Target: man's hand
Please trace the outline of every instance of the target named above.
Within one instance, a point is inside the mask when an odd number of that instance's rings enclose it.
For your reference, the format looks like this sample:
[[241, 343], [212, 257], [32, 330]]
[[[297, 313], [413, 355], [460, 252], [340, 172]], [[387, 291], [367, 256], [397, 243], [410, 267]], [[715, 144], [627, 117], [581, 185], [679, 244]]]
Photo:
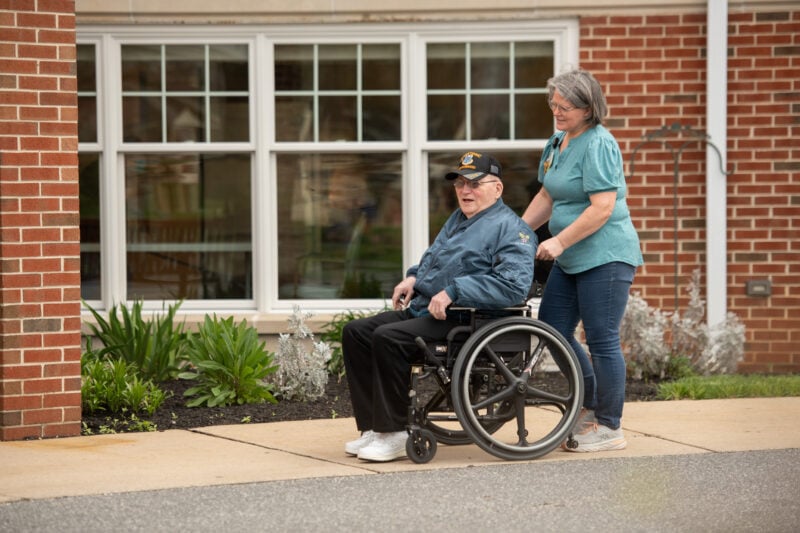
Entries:
[[429, 311], [433, 317], [440, 320], [444, 320], [446, 317], [446, 311], [448, 307], [452, 302], [452, 300], [444, 289], [433, 297], [428, 307]]
[[414, 285], [416, 281], [416, 277], [412, 276], [409, 276], [395, 286], [392, 297], [392, 301], [393, 309], [398, 310], [405, 309], [413, 297], [414, 293]]

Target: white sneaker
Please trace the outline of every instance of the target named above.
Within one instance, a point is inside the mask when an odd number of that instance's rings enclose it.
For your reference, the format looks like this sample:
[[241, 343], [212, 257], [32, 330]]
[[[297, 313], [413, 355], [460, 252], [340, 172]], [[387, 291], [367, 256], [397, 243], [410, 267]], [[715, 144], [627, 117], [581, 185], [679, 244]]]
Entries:
[[370, 444], [373, 440], [376, 434], [373, 430], [367, 430], [362, 433], [360, 438], [346, 443], [345, 446], [345, 453], [348, 455], [354, 456], [358, 455], [359, 450], [364, 447]]
[[377, 462], [385, 462], [400, 458], [406, 457], [406, 443], [408, 436], [407, 431], [398, 431], [400, 432], [376, 433], [374, 438], [370, 444], [360, 449], [357, 455], [359, 459]]
[[628, 445], [621, 428], [615, 430], [601, 424], [591, 424], [588, 428], [581, 433], [574, 435], [574, 441], [578, 445], [574, 448], [567, 447], [566, 450], [573, 452], [593, 452], [615, 450], [619, 450], [623, 449]]

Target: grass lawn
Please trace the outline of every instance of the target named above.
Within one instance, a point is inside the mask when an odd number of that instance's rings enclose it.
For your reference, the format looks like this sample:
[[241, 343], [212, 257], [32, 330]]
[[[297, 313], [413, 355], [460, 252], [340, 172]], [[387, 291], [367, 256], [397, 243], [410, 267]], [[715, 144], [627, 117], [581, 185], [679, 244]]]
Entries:
[[800, 375], [720, 375], [716, 376], [697, 376], [682, 378], [675, 381], [660, 383], [658, 397], [664, 400], [694, 399], [742, 398], [765, 397], [800, 396]]

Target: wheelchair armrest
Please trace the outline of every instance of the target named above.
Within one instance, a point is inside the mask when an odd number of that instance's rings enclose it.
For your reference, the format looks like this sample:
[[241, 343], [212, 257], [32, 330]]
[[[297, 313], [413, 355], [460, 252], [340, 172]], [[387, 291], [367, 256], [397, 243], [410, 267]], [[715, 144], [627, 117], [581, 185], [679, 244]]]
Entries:
[[523, 302], [517, 305], [501, 308], [494, 308], [490, 309], [486, 308], [466, 307], [456, 306], [450, 306], [447, 310], [458, 312], [465, 312], [480, 315], [492, 315], [505, 316], [521, 312], [527, 312], [530, 308], [526, 302]]

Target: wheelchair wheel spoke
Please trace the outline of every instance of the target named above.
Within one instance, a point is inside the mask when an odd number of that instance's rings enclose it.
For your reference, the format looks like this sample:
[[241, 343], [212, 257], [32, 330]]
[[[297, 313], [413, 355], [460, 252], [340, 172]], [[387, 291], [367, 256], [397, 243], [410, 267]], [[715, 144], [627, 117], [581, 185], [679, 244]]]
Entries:
[[478, 410], [486, 408], [494, 404], [497, 404], [514, 396], [514, 389], [511, 387], [506, 387], [494, 394], [478, 402], [471, 405], [473, 410]]
[[498, 371], [507, 383], [513, 383], [517, 377], [496, 352], [488, 345], [483, 352], [488, 355], [490, 360], [495, 364]]
[[525, 400], [520, 394], [515, 399], [516, 416], [517, 426], [517, 435], [518, 439], [517, 446], [523, 447], [528, 445], [527, 440], [528, 432], [526, 428], [525, 411]]
[[572, 395], [564, 396], [545, 391], [528, 385], [527, 390], [526, 398], [533, 398], [564, 405], [571, 401]]

